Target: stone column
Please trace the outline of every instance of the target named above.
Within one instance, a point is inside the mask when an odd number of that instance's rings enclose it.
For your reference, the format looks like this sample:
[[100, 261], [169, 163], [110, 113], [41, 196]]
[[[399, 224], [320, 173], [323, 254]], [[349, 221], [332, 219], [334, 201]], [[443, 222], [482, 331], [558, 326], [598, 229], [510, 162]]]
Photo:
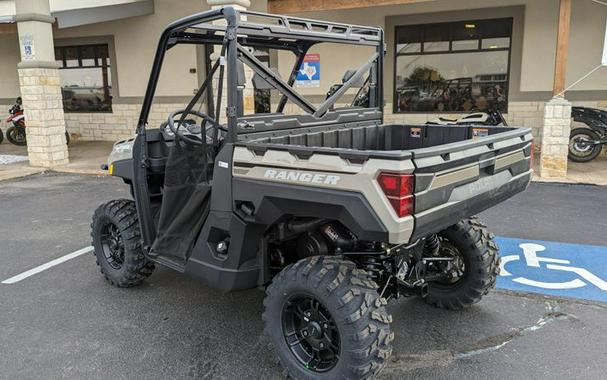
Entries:
[[[243, 92], [243, 111], [245, 115], [254, 113], [254, 91], [252, 83], [253, 71], [245, 64], [244, 69], [246, 83]], [[213, 9], [229, 6], [239, 10], [245, 10], [251, 5], [250, 0], [206, 0], [208, 5]], [[227, 121], [225, 111], [226, 106], [227, 108], [227, 73], [224, 77], [222, 95], [220, 123], [224, 123]], [[215, 47], [214, 53], [211, 57], [212, 62], [216, 61], [219, 57], [221, 47]], [[217, 80], [213, 80], [213, 88], [216, 94], [217, 90]], [[213, 22], [219, 24], [225, 24], [225, 20], [220, 20]], [[214, 76], [218, 79], [218, 73]], [[244, 19], [247, 16], [243, 16]]]
[[541, 151], [539, 173], [541, 177], [548, 178], [559, 178], [566, 177], [567, 173], [567, 162], [569, 138], [571, 126], [571, 103], [562, 97], [558, 96], [545, 103], [541, 147]]
[[21, 53], [21, 61], [18, 65], [20, 88], [25, 112], [29, 162], [33, 166], [38, 166], [50, 168], [68, 163], [68, 153], [65, 134], [65, 123], [60, 82], [58, 69], [59, 65], [55, 62], [52, 26], [54, 18], [50, 16], [49, 0], [20, 0], [16, 2], [16, 15]]

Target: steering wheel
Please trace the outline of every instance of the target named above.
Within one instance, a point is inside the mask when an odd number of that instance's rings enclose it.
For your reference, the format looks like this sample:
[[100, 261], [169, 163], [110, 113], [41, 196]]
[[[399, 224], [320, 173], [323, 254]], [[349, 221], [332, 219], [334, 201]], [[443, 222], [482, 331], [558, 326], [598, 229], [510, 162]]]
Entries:
[[212, 128], [216, 128], [223, 131], [227, 132], [229, 130], [224, 127], [208, 115], [204, 113], [198, 111], [192, 110], [186, 112], [186, 110], [177, 110], [169, 115], [167, 122], [169, 129], [177, 136], [180, 125], [176, 127], [174, 119], [179, 115], [184, 116], [193, 115], [198, 117], [202, 119], [201, 128], [201, 135], [200, 137], [193, 134], [179, 134], [179, 137], [183, 139], [187, 142], [198, 145], [203, 145], [202, 135], [202, 131], [205, 131], [205, 139], [206, 137], [206, 124], [209, 123]]

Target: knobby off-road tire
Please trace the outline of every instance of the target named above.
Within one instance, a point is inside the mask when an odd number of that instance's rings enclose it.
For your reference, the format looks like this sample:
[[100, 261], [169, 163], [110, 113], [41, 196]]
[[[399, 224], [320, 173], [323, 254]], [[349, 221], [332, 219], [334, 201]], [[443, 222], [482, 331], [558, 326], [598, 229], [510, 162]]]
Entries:
[[499, 272], [499, 264], [498, 247], [494, 239], [494, 235], [487, 230], [486, 226], [474, 218], [463, 220], [439, 233], [439, 237], [448, 241], [459, 251], [465, 266], [463, 276], [456, 282], [452, 284], [429, 283], [428, 295], [424, 298], [426, 302], [437, 307], [452, 310], [458, 310], [469, 306], [480, 301], [482, 297], [495, 287], [496, 279]]
[[[389, 328], [392, 318], [385, 308], [386, 300], [378, 296], [378, 284], [369, 279], [366, 272], [357, 268], [353, 262], [326, 256], [317, 256], [301, 260], [287, 267], [276, 276], [266, 292], [263, 317], [266, 334], [270, 337], [279, 358], [289, 377], [297, 379], [365, 379], [374, 377], [382, 370], [391, 354], [394, 335]], [[338, 332], [339, 342], [339, 355], [332, 368], [319, 372], [307, 368], [290, 348], [285, 337], [287, 311], [292, 305], [292, 300], [301, 295], [314, 298], [318, 301], [322, 310], [329, 314]], [[303, 340], [301, 330], [297, 336]]]
[[140, 231], [135, 204], [132, 200], [113, 200], [98, 207], [94, 214], [91, 226], [92, 243], [97, 264], [101, 272], [110, 284], [119, 287], [132, 287], [138, 285], [151, 275], [154, 269], [154, 264], [145, 258], [141, 244]]

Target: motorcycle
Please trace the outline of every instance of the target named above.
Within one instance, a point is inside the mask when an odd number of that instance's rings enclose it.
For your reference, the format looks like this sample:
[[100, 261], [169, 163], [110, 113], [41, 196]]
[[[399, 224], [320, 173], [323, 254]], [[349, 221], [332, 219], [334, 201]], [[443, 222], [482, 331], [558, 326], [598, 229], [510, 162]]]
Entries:
[[[12, 123], [12, 126], [6, 130], [6, 136], [8, 141], [15, 145], [20, 146], [24, 146], [27, 144], [26, 135], [26, 131], [25, 118], [24, 111], [22, 107], [22, 101], [21, 97], [18, 97], [15, 103], [9, 110], [10, 116], [6, 119], [6, 123]], [[69, 146], [70, 138], [68, 132], [65, 131], [66, 141]]]
[[607, 144], [607, 111], [597, 109], [588, 107], [572, 107], [572, 115], [573, 120], [584, 124], [589, 128], [582, 127], [572, 129], [570, 134], [568, 158], [572, 161], [577, 162], [588, 162], [594, 159], [601, 153], [603, 146]]
[[21, 146], [26, 145], [25, 132], [25, 117], [22, 107], [21, 109], [22, 102], [20, 96], [16, 101], [16, 102], [9, 110], [10, 116], [4, 122], [13, 124], [6, 131], [6, 136], [9, 142], [13, 143], [12, 144]]
[[457, 119], [450, 119], [441, 117], [427, 122], [428, 125], [477, 125], [500, 126], [507, 126], [508, 124], [500, 110], [496, 108], [488, 110], [487, 112], [474, 112]]

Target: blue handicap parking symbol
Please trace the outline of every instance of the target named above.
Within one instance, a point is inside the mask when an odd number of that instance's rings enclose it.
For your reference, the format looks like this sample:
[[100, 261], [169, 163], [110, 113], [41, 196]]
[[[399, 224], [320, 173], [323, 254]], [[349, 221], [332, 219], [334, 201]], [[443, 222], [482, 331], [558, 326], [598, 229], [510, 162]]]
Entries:
[[500, 274], [497, 281], [498, 288], [591, 300], [607, 301], [607, 246], [597, 246], [521, 239], [498, 237], [497, 241], [500, 248], [501, 263]]

